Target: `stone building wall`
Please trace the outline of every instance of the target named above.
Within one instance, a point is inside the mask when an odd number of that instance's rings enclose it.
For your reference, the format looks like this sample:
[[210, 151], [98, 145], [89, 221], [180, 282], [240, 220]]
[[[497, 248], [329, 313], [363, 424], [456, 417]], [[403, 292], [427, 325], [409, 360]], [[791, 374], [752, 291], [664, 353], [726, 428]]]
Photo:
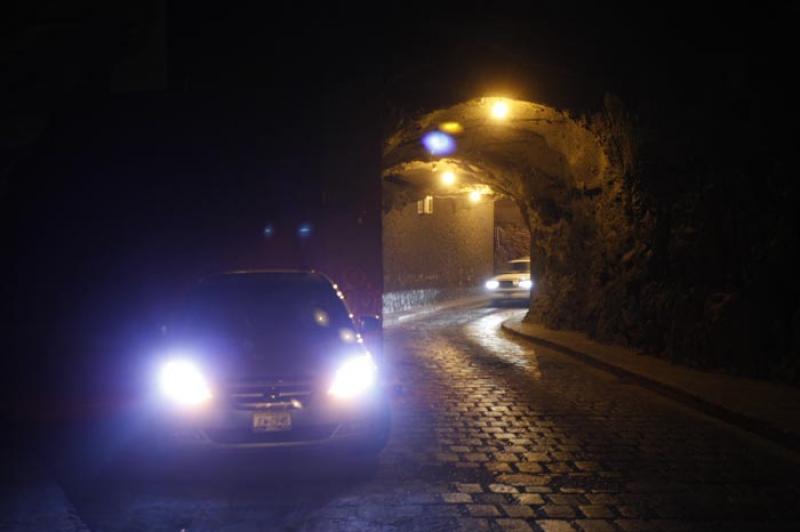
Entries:
[[493, 272], [493, 230], [494, 208], [491, 201], [472, 204], [464, 197], [434, 197], [432, 214], [418, 214], [415, 202], [385, 214], [383, 221], [384, 311], [392, 313], [430, 304], [472, 293], [480, 289], [483, 282]]

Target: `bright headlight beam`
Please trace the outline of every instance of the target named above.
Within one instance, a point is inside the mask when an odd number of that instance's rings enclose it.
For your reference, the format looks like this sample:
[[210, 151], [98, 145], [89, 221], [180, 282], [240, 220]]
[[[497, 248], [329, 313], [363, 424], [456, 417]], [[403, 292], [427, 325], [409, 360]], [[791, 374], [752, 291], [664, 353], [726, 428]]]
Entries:
[[205, 378], [195, 364], [187, 360], [172, 360], [165, 363], [161, 368], [159, 376], [159, 386], [165, 397], [182, 406], [197, 406], [211, 399], [212, 395]]
[[377, 377], [377, 367], [369, 353], [352, 357], [345, 360], [336, 371], [333, 381], [328, 391], [329, 394], [340, 399], [349, 399], [363, 394], [370, 390], [375, 385]]
[[499, 286], [499, 282], [495, 280], [490, 280], [485, 282], [485, 287], [490, 290], [494, 290], [498, 288]]
[[524, 289], [528, 289], [532, 288], [533, 284], [534, 283], [530, 280], [523, 280], [519, 282], [519, 287]]

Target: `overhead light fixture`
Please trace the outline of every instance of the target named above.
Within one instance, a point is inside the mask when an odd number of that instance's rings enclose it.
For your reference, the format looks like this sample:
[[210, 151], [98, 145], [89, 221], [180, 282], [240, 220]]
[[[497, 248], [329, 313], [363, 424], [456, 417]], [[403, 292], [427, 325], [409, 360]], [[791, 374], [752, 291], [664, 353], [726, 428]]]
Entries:
[[463, 126], [458, 122], [452, 121], [444, 122], [439, 125], [439, 129], [449, 134], [458, 134], [463, 132]]
[[443, 185], [448, 186], [453, 185], [456, 181], [456, 176], [454, 172], [448, 170], [441, 174], [441, 181]]
[[509, 104], [505, 101], [501, 100], [493, 103], [490, 112], [493, 119], [499, 120], [503, 120], [507, 118], [509, 113]]
[[476, 203], [480, 202], [482, 197], [482, 193], [480, 191], [474, 190], [468, 193], [469, 202]]

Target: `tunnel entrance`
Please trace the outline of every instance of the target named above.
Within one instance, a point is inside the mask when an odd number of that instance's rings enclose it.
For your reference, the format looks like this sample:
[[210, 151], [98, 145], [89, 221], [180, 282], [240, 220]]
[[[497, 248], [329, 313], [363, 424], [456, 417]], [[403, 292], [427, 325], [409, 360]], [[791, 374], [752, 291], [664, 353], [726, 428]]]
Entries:
[[528, 257], [530, 238], [528, 229], [516, 205], [508, 199], [490, 192], [480, 193], [474, 189], [467, 192], [451, 190], [449, 184], [436, 194], [427, 194], [419, 199], [399, 205], [385, 212], [383, 217], [384, 313], [387, 317], [439, 304], [466, 299], [471, 300], [486, 296], [484, 283], [494, 275], [511, 269], [510, 260]]
[[547, 312], [546, 307], [565, 301], [571, 294], [562, 293], [565, 279], [581, 276], [580, 256], [591, 243], [591, 204], [594, 197], [616, 179], [617, 171], [607, 156], [601, 137], [586, 120], [535, 102], [497, 97], [483, 97], [402, 119], [385, 141], [383, 156], [383, 217], [384, 313], [388, 316], [401, 311], [479, 294], [487, 278], [507, 267], [508, 260], [531, 257], [531, 275], [535, 282], [529, 306], [531, 312]]

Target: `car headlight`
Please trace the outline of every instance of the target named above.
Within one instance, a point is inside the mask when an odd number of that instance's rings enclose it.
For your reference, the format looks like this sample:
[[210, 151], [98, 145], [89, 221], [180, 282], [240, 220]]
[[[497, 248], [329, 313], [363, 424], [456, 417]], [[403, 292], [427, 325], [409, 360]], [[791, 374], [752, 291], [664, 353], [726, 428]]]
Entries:
[[196, 406], [204, 403], [212, 398], [211, 391], [203, 375], [194, 363], [186, 360], [172, 360], [165, 363], [161, 368], [159, 376], [159, 383], [161, 391], [165, 397], [182, 406]]
[[346, 359], [337, 369], [330, 387], [328, 393], [336, 398], [347, 399], [362, 395], [374, 387], [377, 379], [377, 367], [371, 355], [368, 352], [361, 355], [354, 356]]
[[519, 287], [524, 289], [528, 289], [532, 288], [533, 284], [532, 280], [523, 280], [519, 282]]
[[499, 282], [495, 280], [490, 280], [485, 282], [485, 287], [490, 290], [494, 290], [498, 288], [499, 286]]

